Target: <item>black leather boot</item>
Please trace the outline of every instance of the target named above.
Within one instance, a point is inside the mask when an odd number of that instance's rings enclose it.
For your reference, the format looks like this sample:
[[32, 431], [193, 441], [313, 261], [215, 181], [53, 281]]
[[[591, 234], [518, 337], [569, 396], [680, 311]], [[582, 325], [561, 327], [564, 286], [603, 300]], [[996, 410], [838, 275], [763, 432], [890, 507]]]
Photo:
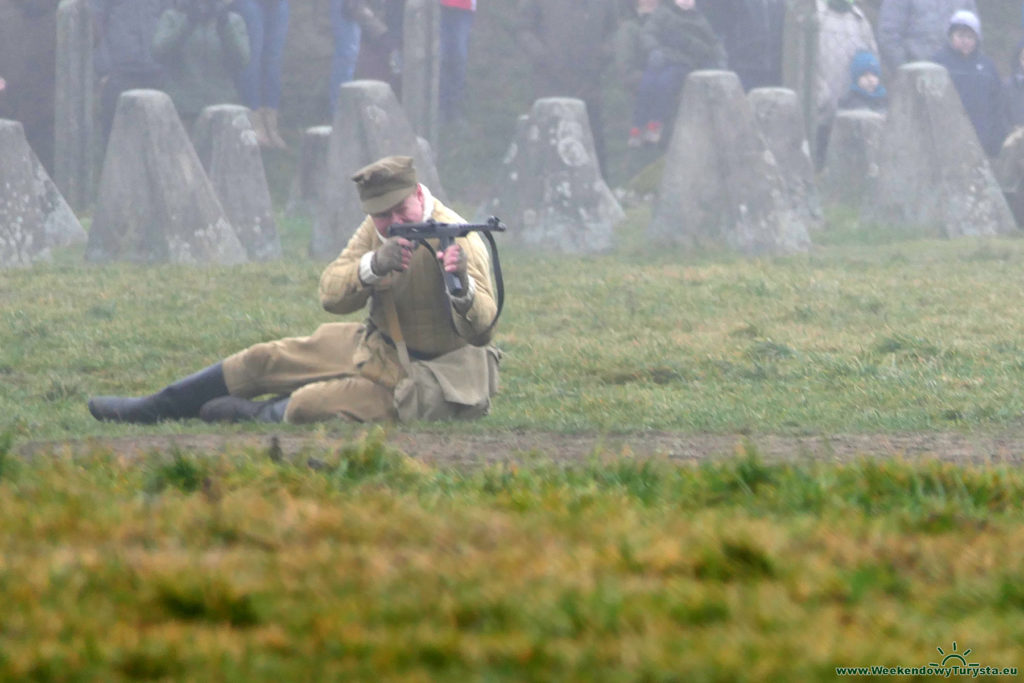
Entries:
[[228, 393], [223, 374], [222, 366], [219, 362], [196, 373], [178, 381], [149, 396], [138, 398], [108, 396], [92, 397], [88, 403], [89, 411], [97, 420], [145, 424], [151, 424], [160, 421], [198, 417], [201, 407], [210, 400]]
[[224, 396], [213, 399], [201, 407], [199, 414], [200, 418], [207, 422], [238, 422], [247, 421], [270, 422], [282, 422], [290, 397], [276, 397], [262, 401], [252, 401], [247, 399], [231, 396]]

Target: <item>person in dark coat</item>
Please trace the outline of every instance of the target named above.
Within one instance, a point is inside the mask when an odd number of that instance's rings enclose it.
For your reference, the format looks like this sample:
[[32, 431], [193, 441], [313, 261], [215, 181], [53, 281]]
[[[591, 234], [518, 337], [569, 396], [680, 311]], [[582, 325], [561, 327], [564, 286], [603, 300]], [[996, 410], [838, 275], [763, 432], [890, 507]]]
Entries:
[[991, 157], [997, 156], [1007, 132], [1006, 125], [1002, 81], [994, 64], [981, 50], [981, 25], [976, 13], [966, 10], [959, 10], [950, 18], [948, 32], [949, 42], [932, 60], [947, 69], [980, 142], [986, 153]]
[[6, 82], [0, 94], [0, 118], [20, 121], [29, 144], [43, 165], [52, 173], [54, 160], [56, 57], [56, 15], [58, 0], [0, 0], [0, 75]]
[[402, 90], [402, 75], [404, 16], [406, 0], [356, 0], [355, 5], [370, 6], [384, 30], [368, 30], [365, 24], [360, 42], [355, 74], [355, 79], [385, 81], [400, 99]]
[[724, 49], [706, 18], [695, 6], [694, 0], [662, 0], [643, 27], [642, 43], [647, 54], [647, 63], [642, 75], [635, 101], [633, 127], [630, 133], [630, 146], [642, 135], [644, 142], [658, 144], [662, 138], [663, 128], [673, 122], [679, 95], [685, 80], [691, 71], [698, 69], [724, 68], [726, 60]]
[[585, 101], [600, 167], [605, 168], [602, 99], [605, 69], [612, 62], [614, 37], [619, 23], [619, 5], [613, 0], [520, 0], [516, 29], [520, 46], [532, 65], [534, 93], [535, 98], [556, 96], [577, 98]]
[[915, 61], [929, 60], [945, 44], [948, 19], [958, 10], [969, 10], [977, 14], [976, 0], [882, 0], [876, 33], [882, 62], [891, 73], [903, 64]]
[[236, 75], [248, 64], [250, 52], [247, 30], [243, 18], [229, 9], [229, 0], [182, 0], [178, 8], [165, 10], [159, 19], [152, 46], [153, 54], [166, 68], [167, 79], [166, 90], [174, 103], [180, 117], [188, 130], [205, 107], [216, 104], [237, 103], [239, 98], [236, 86]]
[[786, 0], [701, 0], [698, 5], [720, 38], [728, 56], [728, 67], [739, 76], [745, 90], [782, 85], [782, 61], [784, 25], [786, 13]]
[[122, 92], [132, 89], [164, 89], [164, 70], [152, 54], [152, 43], [161, 14], [168, 5], [168, 0], [88, 0], [97, 41], [94, 56], [94, 68], [100, 81], [100, 122], [104, 142], [109, 136], [118, 99]]
[[1018, 43], [1012, 57], [1010, 67], [1010, 75], [1004, 91], [1007, 110], [1008, 124], [1010, 128], [1024, 127], [1024, 39]]

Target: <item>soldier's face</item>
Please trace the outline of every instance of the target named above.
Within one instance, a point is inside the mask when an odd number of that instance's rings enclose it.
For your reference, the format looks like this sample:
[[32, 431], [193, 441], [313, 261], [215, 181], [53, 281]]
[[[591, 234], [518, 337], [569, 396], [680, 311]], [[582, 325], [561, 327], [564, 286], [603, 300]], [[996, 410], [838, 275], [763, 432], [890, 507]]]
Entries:
[[373, 214], [371, 216], [378, 233], [388, 238], [387, 228], [394, 223], [412, 223], [421, 222], [424, 218], [424, 200], [422, 188], [418, 186], [416, 190], [401, 202], [385, 211]]

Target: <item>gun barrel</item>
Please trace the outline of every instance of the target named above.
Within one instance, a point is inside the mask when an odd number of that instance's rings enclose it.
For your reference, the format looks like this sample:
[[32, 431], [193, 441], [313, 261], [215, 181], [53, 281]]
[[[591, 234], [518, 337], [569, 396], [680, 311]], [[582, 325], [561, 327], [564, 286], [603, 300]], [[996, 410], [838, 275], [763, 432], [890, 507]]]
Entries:
[[497, 217], [491, 216], [486, 223], [441, 223], [432, 219], [419, 223], [396, 223], [389, 226], [388, 231], [389, 235], [418, 239], [431, 239], [445, 236], [450, 237], [462, 237], [473, 231], [506, 231], [507, 227]]
[[[395, 223], [390, 225], [387, 232], [388, 236], [401, 237], [412, 240], [438, 239], [442, 250], [454, 243], [455, 238], [465, 236], [474, 231], [489, 232], [498, 231], [502, 232], [508, 229], [497, 216], [491, 216], [486, 223], [441, 223], [431, 219], [418, 223]], [[444, 277], [446, 288], [449, 293], [462, 292], [463, 284], [457, 276], [452, 273], [445, 272]]]

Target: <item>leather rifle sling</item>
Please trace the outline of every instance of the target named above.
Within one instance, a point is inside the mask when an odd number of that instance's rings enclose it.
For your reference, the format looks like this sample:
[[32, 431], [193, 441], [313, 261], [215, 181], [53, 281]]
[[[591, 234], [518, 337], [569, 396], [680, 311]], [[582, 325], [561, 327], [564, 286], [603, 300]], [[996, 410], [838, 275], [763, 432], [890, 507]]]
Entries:
[[408, 351], [400, 325], [392, 291], [389, 287], [384, 289], [378, 290], [377, 294], [381, 297], [381, 301], [388, 323], [390, 336], [396, 347], [401, 365], [408, 376], [412, 376], [410, 357]]

